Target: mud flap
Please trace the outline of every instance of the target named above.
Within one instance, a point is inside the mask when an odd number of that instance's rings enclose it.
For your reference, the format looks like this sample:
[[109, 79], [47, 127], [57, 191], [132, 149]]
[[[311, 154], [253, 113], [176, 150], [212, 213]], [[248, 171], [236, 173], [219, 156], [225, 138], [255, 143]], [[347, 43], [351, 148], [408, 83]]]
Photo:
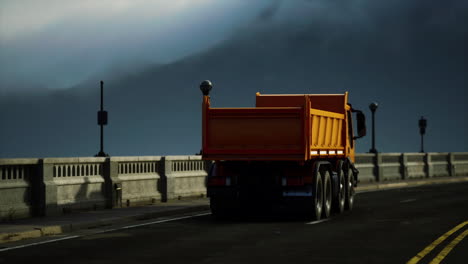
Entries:
[[353, 174], [355, 177], [354, 187], [357, 187], [359, 171], [355, 166], [355, 164], [348, 158], [347, 157], [347, 162], [349, 165], [353, 173]]
[[354, 187], [357, 187], [358, 179], [359, 171], [352, 162], [351, 164], [350, 162], [351, 170], [352, 170], [355, 177]]

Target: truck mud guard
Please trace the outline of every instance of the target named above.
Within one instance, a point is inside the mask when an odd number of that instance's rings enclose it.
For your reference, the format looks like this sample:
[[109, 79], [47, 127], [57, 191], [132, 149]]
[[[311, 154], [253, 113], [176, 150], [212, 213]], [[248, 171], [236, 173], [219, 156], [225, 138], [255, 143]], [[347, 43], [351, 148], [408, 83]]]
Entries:
[[359, 171], [355, 166], [355, 164], [351, 161], [349, 157], [348, 156], [347, 161], [348, 165], [351, 169], [353, 173], [355, 176], [355, 180], [354, 187], [357, 187]]

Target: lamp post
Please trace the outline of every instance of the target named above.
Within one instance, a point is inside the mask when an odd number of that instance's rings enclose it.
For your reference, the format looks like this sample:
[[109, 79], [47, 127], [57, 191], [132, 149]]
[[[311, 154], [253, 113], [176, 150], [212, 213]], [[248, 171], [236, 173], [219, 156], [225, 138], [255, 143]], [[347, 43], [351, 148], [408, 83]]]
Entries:
[[210, 99], [209, 94], [213, 86], [213, 85], [210, 80], [206, 80], [201, 83], [199, 87], [201, 91], [203, 94], [202, 115], [202, 148], [198, 154], [203, 155], [203, 150], [206, 146], [207, 139], [206, 138], [206, 128], [207, 122], [206, 118], [208, 109], [209, 111], [210, 105]]
[[421, 118], [419, 121], [419, 126], [421, 138], [421, 153], [424, 153], [424, 142], [423, 137], [425, 133], [427, 125], [427, 121], [422, 115]]
[[210, 91], [211, 91], [213, 85], [212, 85], [211, 81], [207, 80], [203, 81], [200, 85], [200, 89], [202, 92], [204, 96], [208, 96]]
[[94, 156], [99, 157], [105, 157], [110, 156], [104, 152], [104, 143], [103, 126], [108, 124], [108, 112], [103, 110], [103, 86], [104, 82], [102, 81], [100, 82], [101, 98], [100, 107], [100, 111], [98, 111], [98, 124], [100, 127], [100, 149], [99, 153]]
[[374, 102], [369, 105], [369, 109], [371, 110], [372, 114], [372, 148], [368, 151], [371, 153], [377, 153], [377, 151], [375, 147], [375, 113], [378, 107], [378, 104], [375, 102]]

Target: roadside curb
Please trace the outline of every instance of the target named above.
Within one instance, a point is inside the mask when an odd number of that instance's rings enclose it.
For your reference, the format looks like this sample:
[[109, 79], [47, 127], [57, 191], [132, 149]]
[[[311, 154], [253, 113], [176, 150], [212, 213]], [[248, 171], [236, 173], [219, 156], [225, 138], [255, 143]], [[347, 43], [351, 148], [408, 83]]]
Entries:
[[434, 178], [414, 179], [403, 181], [398, 181], [382, 183], [366, 183], [358, 184], [358, 187], [356, 189], [356, 193], [370, 192], [371, 191], [386, 190], [402, 188], [406, 188], [417, 187], [426, 185], [441, 184], [451, 183], [468, 182], [468, 176], [458, 176], [456, 177], [449, 177], [451, 178], [446, 177]]
[[186, 207], [147, 213], [121, 217], [117, 217], [110, 219], [82, 223], [36, 227], [31, 230], [19, 232], [4, 233], [0, 233], [0, 244], [27, 239], [37, 238], [45, 236], [56, 235], [86, 229], [90, 229], [107, 226], [122, 224], [134, 221], [150, 219], [167, 216], [190, 213], [209, 210], [209, 204], [204, 205], [194, 205]]

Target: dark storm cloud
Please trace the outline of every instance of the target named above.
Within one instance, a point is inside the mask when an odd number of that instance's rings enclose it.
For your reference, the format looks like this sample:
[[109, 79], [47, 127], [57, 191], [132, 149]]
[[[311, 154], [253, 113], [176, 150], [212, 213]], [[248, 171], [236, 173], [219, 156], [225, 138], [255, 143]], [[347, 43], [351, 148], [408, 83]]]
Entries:
[[265, 8], [261, 10], [257, 17], [259, 21], [268, 21], [272, 19], [280, 8], [281, 1], [279, 0], [273, 0], [271, 4]]
[[[109, 125], [106, 129], [108, 152], [114, 155], [140, 155], [193, 154], [200, 150], [200, 92], [197, 86], [202, 79], [213, 80], [212, 104], [219, 107], [254, 106], [254, 92], [271, 93], [335, 93], [350, 92], [350, 100], [354, 107], [367, 111], [369, 102], [378, 101], [380, 106], [377, 112], [377, 150], [387, 152], [401, 152], [418, 151], [419, 139], [417, 121], [422, 114], [428, 118], [427, 147], [428, 151], [468, 151], [468, 129], [467, 84], [468, 10], [466, 1], [383, 1], [297, 1], [272, 2], [265, 10], [259, 11], [238, 30], [218, 45], [167, 64], [145, 68], [130, 74], [116, 74], [106, 80], [106, 107], [110, 115]], [[60, 156], [91, 155], [98, 150], [98, 129], [95, 123], [95, 113], [98, 107], [98, 78], [67, 91], [58, 91], [52, 94], [1, 99], [1, 120], [10, 125], [3, 128], [1, 134], [2, 156], [33, 156], [56, 155]], [[368, 137], [358, 141], [358, 152], [368, 151], [370, 141]], [[147, 45], [148, 50], [157, 48]]]
[[134, 72], [155, 64], [168, 63], [217, 44], [224, 39], [245, 20], [251, 19], [267, 1], [263, 0], [251, 5], [248, 1], [182, 0], [174, 1], [127, 0], [77, 1], [65, 1], [47, 0], [43, 1], [25, 0], [23, 1], [3, 1], [0, 10], [0, 94], [30, 87], [38, 89], [45, 87], [57, 89], [73, 86], [83, 81], [114, 70]]

